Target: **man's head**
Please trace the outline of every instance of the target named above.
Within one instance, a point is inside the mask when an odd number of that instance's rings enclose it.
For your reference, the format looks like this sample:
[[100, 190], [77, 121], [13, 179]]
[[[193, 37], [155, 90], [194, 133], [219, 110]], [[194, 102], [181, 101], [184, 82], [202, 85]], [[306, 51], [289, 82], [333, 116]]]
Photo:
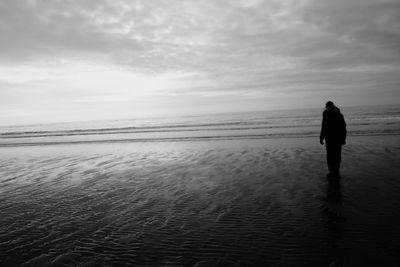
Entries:
[[335, 109], [334, 103], [331, 101], [327, 101], [325, 106], [328, 111], [334, 111]]
[[334, 107], [334, 103], [332, 101], [328, 101], [327, 103], [326, 101], [326, 108], [330, 108]]

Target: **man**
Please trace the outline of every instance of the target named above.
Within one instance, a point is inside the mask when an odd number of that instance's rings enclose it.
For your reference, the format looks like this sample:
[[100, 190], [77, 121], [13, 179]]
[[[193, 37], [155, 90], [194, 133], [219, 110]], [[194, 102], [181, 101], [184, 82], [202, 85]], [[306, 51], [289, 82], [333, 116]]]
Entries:
[[343, 116], [340, 111], [340, 109], [335, 106], [333, 102], [329, 101], [326, 104], [326, 108], [323, 113], [323, 117], [320, 136], [320, 142], [323, 146], [325, 139], [327, 154], [327, 162], [329, 170], [328, 178], [340, 178], [340, 172], [339, 172], [341, 160], [341, 151], [342, 147], [345, 143], [346, 137], [346, 124]]

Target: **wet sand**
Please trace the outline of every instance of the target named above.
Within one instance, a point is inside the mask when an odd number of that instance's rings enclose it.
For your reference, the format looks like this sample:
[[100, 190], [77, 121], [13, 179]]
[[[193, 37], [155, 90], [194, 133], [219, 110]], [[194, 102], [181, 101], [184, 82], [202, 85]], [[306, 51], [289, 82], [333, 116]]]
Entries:
[[296, 138], [288, 139], [137, 143], [14, 147], [0, 148], [0, 266], [251, 266], [396, 266], [400, 258], [400, 136], [375, 136], [371, 137], [350, 137], [343, 151], [342, 179], [338, 182], [328, 181], [326, 177], [325, 149], [313, 138]]

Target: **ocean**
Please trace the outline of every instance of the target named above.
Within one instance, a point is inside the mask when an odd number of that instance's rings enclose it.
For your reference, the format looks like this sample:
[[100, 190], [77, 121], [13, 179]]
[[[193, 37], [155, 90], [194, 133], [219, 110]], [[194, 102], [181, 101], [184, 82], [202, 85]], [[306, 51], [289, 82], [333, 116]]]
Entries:
[[[142, 119], [134, 119], [99, 121], [76, 122], [45, 124], [9, 126], [0, 126], [0, 147], [12, 146], [71, 144], [125, 142], [154, 142], [216, 140], [286, 138], [315, 137], [319, 135], [322, 113], [323, 109], [301, 109], [299, 110], [282, 110], [234, 113]], [[341, 108], [347, 124], [348, 136], [395, 135], [400, 135], [400, 105], [392, 105], [390, 106], [377, 106], [345, 107]]]

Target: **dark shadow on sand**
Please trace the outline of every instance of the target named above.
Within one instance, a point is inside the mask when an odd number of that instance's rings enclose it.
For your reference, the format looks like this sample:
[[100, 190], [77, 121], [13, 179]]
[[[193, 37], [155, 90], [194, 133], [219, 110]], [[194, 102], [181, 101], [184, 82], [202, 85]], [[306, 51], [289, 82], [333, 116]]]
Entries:
[[343, 266], [344, 260], [344, 253], [343, 236], [345, 232], [346, 220], [344, 209], [344, 203], [341, 185], [340, 178], [328, 178], [326, 186], [326, 196], [324, 200], [322, 218], [323, 216], [323, 224], [326, 231], [327, 237], [327, 242], [328, 256], [331, 262], [330, 266]]

